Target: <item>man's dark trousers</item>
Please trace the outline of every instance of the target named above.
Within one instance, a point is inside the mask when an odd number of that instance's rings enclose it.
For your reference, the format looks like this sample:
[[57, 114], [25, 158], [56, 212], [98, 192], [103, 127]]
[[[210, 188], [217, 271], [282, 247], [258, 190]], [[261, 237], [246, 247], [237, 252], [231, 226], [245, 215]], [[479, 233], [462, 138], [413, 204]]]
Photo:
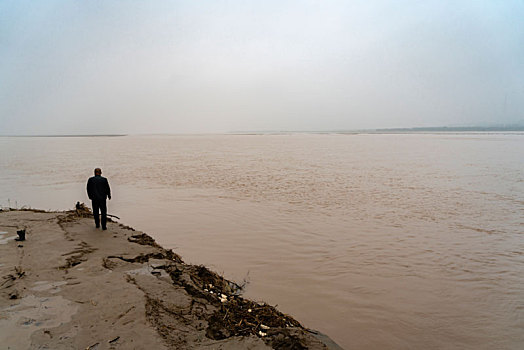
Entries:
[[100, 227], [100, 223], [99, 210], [101, 214], [102, 225], [102, 229], [106, 230], [107, 214], [107, 209], [106, 202], [105, 200], [99, 201], [101, 200], [92, 200], [93, 215], [94, 217], [96, 227], [98, 228]]

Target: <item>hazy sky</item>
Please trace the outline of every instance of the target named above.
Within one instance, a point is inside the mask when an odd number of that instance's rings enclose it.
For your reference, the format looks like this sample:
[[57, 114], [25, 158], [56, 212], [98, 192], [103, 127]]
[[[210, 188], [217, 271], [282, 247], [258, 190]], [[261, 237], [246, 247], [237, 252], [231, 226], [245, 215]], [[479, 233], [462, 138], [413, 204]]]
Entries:
[[215, 132], [257, 130], [322, 130], [499, 123], [524, 121], [524, 1], [459, 1], [455, 0], [417, 1], [285, 1], [18, 1], [0, 0], [0, 134], [143, 133]]

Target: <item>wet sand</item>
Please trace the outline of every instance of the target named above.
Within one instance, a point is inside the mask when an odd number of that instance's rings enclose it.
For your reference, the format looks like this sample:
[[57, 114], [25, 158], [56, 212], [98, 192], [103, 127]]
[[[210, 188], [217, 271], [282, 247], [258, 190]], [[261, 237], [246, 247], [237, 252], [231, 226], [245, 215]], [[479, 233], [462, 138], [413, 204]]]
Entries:
[[[107, 231], [96, 229], [88, 212], [82, 209], [65, 212], [47, 212], [31, 210], [0, 211], [0, 343], [7, 349], [119, 349], [337, 349], [341, 349], [327, 337], [316, 331], [305, 329], [298, 321], [269, 305], [243, 299], [240, 286], [201, 266], [186, 264], [179, 255], [158, 245], [151, 237], [121, 224], [109, 222]], [[15, 242], [16, 230], [26, 229], [26, 242]]]

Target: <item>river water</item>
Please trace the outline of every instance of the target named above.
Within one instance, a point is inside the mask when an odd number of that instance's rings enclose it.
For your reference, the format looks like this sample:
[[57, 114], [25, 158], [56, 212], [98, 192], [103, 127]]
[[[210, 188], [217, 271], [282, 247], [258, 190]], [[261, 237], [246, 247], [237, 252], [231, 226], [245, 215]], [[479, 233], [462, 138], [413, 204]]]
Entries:
[[166, 248], [174, 248], [187, 262], [206, 265], [236, 282], [248, 281], [245, 296], [267, 302], [296, 317], [304, 325], [325, 332], [345, 349], [523, 349], [524, 341], [524, 133], [494, 134], [369, 134], [343, 135], [331, 134], [80, 137], [48, 137], [0, 138], [0, 205], [49, 209], [70, 209], [78, 200], [88, 202], [84, 186], [94, 167], [101, 167], [112, 185], [113, 200], [108, 203], [110, 213], [120, 216], [123, 223], [147, 232]]

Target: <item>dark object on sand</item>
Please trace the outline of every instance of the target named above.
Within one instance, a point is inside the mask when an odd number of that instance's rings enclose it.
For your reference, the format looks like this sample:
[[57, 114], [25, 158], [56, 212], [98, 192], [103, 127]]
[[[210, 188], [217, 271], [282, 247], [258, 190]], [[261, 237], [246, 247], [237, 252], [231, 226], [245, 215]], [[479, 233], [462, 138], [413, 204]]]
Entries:
[[20, 294], [19, 294], [18, 290], [15, 289], [15, 290], [10, 293], [9, 294], [9, 299], [13, 300], [18, 299], [20, 298]]
[[[93, 214], [89, 208], [83, 203], [77, 202], [75, 206], [76, 210], [76, 212], [78, 215], [83, 217], [88, 216], [92, 216]], [[118, 216], [110, 214], [106, 214], [108, 218], [109, 217], [113, 217], [120, 220], [120, 219]]]
[[113, 339], [108, 341], [108, 343], [112, 344], [113, 343], [119, 340], [120, 338], [120, 336], [117, 336], [117, 337]]
[[21, 230], [18, 230], [17, 233], [19, 237], [14, 239], [17, 241], [25, 241], [25, 237], [26, 231], [25, 229]]

